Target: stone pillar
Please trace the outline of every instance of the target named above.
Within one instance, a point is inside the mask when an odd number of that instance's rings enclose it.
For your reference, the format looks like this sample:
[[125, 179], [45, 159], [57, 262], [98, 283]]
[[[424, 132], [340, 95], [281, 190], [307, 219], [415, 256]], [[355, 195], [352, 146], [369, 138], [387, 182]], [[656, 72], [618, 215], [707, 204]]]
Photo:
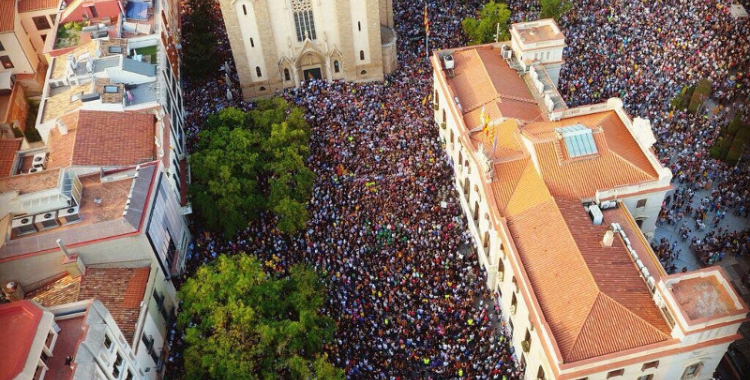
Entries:
[[327, 82], [332, 82], [333, 79], [332, 74], [330, 57], [326, 55], [324, 63], [323, 64], [325, 65], [326, 79]]

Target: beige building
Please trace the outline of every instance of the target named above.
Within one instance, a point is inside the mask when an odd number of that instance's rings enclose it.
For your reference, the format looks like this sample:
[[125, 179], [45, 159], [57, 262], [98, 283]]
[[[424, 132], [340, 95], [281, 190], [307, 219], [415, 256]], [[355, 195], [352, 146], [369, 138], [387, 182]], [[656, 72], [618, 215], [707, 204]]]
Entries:
[[498, 301], [512, 334], [512, 342], [527, 379], [603, 380], [608, 379], [670, 380], [709, 379], [731, 342], [740, 338], [738, 328], [747, 318], [748, 309], [721, 268], [708, 268], [690, 273], [667, 275], [645, 237], [653, 232], [662, 200], [671, 186], [672, 173], [661, 165], [652, 150], [655, 139], [648, 121], [627, 116], [620, 99], [569, 109], [556, 89], [565, 38], [551, 19], [512, 25], [511, 41], [435, 52], [431, 58], [434, 69], [434, 106], [436, 127], [453, 164], [460, 204], [467, 218], [481, 264], [487, 272], [487, 286], [498, 295]]
[[299, 86], [302, 81], [313, 78], [329, 80], [366, 81], [383, 80], [384, 75], [396, 70], [396, 36], [393, 26], [392, 0], [283, 0], [279, 1], [221, 0], [220, 3], [244, 98], [251, 98], [274, 95], [284, 88]]

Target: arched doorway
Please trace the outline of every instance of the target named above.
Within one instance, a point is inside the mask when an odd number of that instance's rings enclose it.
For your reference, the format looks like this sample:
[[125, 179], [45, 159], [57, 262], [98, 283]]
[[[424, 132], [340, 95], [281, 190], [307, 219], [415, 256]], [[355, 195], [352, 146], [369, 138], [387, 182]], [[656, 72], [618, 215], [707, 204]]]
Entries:
[[304, 81], [314, 79], [326, 79], [325, 60], [322, 56], [313, 52], [308, 52], [303, 54], [298, 61], [299, 75], [301, 75], [300, 80]]

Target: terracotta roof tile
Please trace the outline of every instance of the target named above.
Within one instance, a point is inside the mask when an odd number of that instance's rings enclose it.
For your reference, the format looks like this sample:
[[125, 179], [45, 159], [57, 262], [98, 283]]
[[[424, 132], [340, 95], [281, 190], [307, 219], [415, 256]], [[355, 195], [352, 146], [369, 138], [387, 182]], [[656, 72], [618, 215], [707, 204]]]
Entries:
[[627, 310], [623, 304], [617, 302], [601, 292], [592, 306], [576, 342], [566, 355], [566, 362], [573, 362], [624, 350], [648, 345], [669, 339], [669, 335], [660, 332], [651, 325], [635, 314]]
[[[594, 196], [597, 190], [610, 189], [622, 186], [657, 180], [659, 176], [631, 134], [613, 110], [601, 113], [566, 119], [555, 122], [532, 123], [524, 126], [522, 134], [532, 140], [542, 177], [553, 195], [568, 198], [584, 198]], [[579, 124], [594, 129], [592, 135], [597, 147], [597, 154], [569, 160], [563, 144], [554, 129]]]
[[77, 127], [79, 111], [77, 110], [58, 118], [66, 126], [67, 131], [64, 135], [59, 127], [51, 128], [48, 139], [49, 153], [48, 169], [57, 168], [65, 168], [71, 166], [77, 132]]
[[59, 279], [31, 292], [27, 292], [25, 297], [28, 299], [33, 299], [43, 306], [50, 307], [78, 301], [81, 278], [75, 278], [68, 275], [66, 275]]
[[669, 327], [653, 301], [646, 285], [618, 237], [611, 247], [602, 247], [599, 242], [608, 226], [593, 226], [579, 200], [558, 198], [539, 203], [508, 219], [508, 226], [545, 317], [550, 327], [565, 362], [572, 362], [633, 348], [669, 339]]
[[88, 268], [86, 275], [82, 276], [80, 293], [78, 299], [83, 300], [93, 298], [97, 299], [109, 310], [118, 326], [130, 344], [133, 340], [140, 309], [140, 303], [143, 299], [149, 276], [150, 268]]
[[155, 156], [155, 117], [151, 114], [124, 112], [80, 111], [74, 147], [71, 160], [72, 165], [91, 166], [127, 166], [152, 161]]
[[[479, 114], [483, 104], [490, 114], [492, 120], [501, 116], [510, 117], [517, 117], [522, 120], [535, 120], [541, 113], [536, 102], [525, 82], [502, 58], [499, 50], [487, 45], [463, 50], [459, 50], [453, 53], [455, 64], [454, 76], [448, 79], [449, 84], [460, 100], [463, 111], [468, 114], [467, 127], [478, 125]], [[510, 114], [506, 116], [503, 111]]]
[[16, 13], [15, 0], [0, 0], [0, 33], [14, 30], [15, 14]]
[[72, 96], [75, 94], [82, 94], [90, 92], [91, 88], [91, 84], [85, 84], [83, 85], [75, 85], [66, 87], [60, 92], [46, 99], [44, 104], [43, 115], [41, 121], [43, 123], [55, 120], [61, 116], [78, 109], [82, 106], [81, 100], [71, 101]]
[[19, 138], [15, 138], [13, 139], [0, 139], [0, 178], [4, 178], [12, 175], [13, 165], [15, 162], [16, 154], [21, 146], [23, 139]]
[[18, 0], [18, 9], [19, 13], [28, 12], [37, 10], [50, 9], [58, 9], [59, 0]]
[[580, 253], [553, 199], [550, 199], [508, 218], [508, 226], [543, 313], [551, 329], [564, 360], [568, 361], [568, 355], [578, 339], [579, 331], [587, 319], [589, 310], [599, 295], [599, 290]]

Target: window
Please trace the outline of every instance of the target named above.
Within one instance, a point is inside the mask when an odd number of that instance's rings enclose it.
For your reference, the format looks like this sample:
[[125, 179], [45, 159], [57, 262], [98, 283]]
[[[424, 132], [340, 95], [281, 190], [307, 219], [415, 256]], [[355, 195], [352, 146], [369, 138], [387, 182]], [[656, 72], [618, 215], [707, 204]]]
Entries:
[[112, 346], [112, 341], [108, 335], [105, 335], [104, 345], [107, 350], [109, 350]]
[[641, 199], [637, 201], [636, 209], [637, 208], [641, 208], [646, 206], [647, 200], [648, 199]]
[[531, 339], [530, 331], [527, 328], [526, 333], [524, 339], [521, 344], [523, 351], [528, 353], [530, 351]]
[[659, 363], [658, 359], [657, 361], [648, 362], [643, 364], [641, 371], [644, 371], [648, 369], [654, 369], [658, 368], [659, 364]]
[[[513, 293], [512, 296], [510, 309], [510, 313], [513, 315], [515, 315], [517, 307], [517, 298], [515, 293]], [[515, 280], [515, 278], [512, 279]]]
[[284, 71], [284, 75], [285, 81], [290, 81], [290, 72], [288, 68], [285, 68]]
[[98, 13], [95, 7], [95, 6], [91, 5], [93, 6], [89, 6], [89, 8], [91, 12], [93, 18], [98, 18]]
[[334, 61], [334, 69], [335, 73], [339, 73], [340, 71], [340, 66], [339, 61], [335, 60], [337, 61]]
[[609, 379], [622, 376], [624, 375], [624, 369], [617, 369], [619, 370], [611, 371], [607, 374], [607, 379]]
[[113, 369], [112, 373], [115, 378], [118, 378], [120, 374], [121, 369], [120, 367], [122, 363], [123, 360], [118, 351], [116, 355], [116, 359], [113, 365]]
[[541, 365], [540, 365], [538, 370], [537, 377], [538, 380], [545, 380], [545, 374], [543, 369]]
[[641, 376], [637, 379], [640, 380], [653, 380], [653, 374], [650, 374], [648, 375]]
[[8, 56], [0, 56], [0, 62], [5, 69], [13, 69], [14, 67], [13, 63], [12, 62]]
[[316, 34], [313, 15], [311, 0], [298, 0], [292, 2], [294, 17], [295, 28], [298, 42], [302, 42], [307, 38], [314, 40], [316, 39]]
[[442, 121], [445, 122], [446, 122], [446, 112], [444, 108], [442, 111]]
[[246, 17], [247, 14], [246, 5], [242, 4], [244, 5], [242, 5], [243, 13]]
[[0, 51], [4, 51], [5, 50], [4, 47], [0, 41]]
[[358, 31], [361, 31], [361, 22], [358, 21]]
[[256, 74], [258, 78], [259, 76], [259, 79], [262, 75], [261, 68], [258, 66], [256, 66]]
[[45, 34], [44, 34], [40, 35], [40, 36], [43, 42], [46, 42], [47, 35]]
[[31, 18], [33, 21], [37, 30], [45, 30], [50, 28], [51, 27], [49, 22], [46, 16], [39, 16]]
[[700, 373], [703, 366], [703, 363], [698, 363], [691, 365], [686, 368], [681, 379], [685, 380], [690, 379], [697, 378]]
[[360, 54], [360, 60], [365, 60], [365, 54], [363, 50], [360, 50], [359, 56]]
[[250, 38], [250, 41], [251, 47], [254, 47], [254, 42], [253, 38]]
[[439, 104], [439, 93], [436, 89], [434, 92], [434, 104]]

